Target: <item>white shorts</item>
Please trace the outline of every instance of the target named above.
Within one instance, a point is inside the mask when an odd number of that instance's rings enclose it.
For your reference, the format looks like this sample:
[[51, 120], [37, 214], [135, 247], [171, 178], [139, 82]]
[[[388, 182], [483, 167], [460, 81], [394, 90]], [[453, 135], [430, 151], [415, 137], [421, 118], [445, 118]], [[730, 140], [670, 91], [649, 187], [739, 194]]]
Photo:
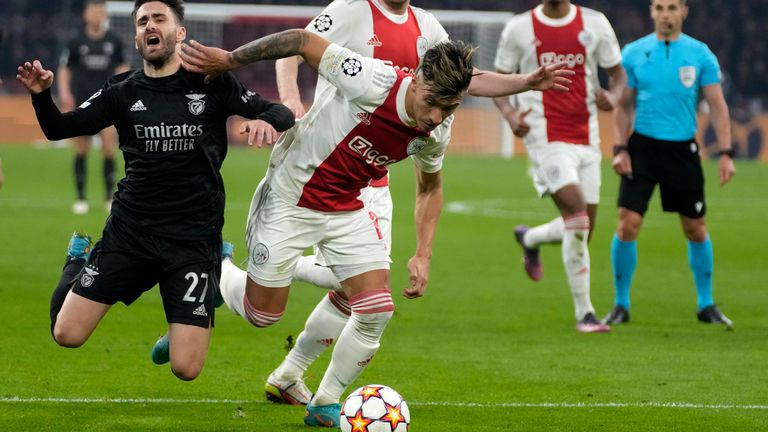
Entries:
[[[391, 254], [391, 229], [393, 205], [390, 191], [388, 186], [380, 187], [369, 187], [362, 189], [359, 199], [362, 201], [369, 212], [373, 212], [376, 217], [377, 227], [384, 239], [387, 252]], [[314, 247], [314, 252], [317, 264], [323, 266], [328, 265], [318, 247]]]
[[528, 152], [532, 165], [534, 186], [540, 196], [551, 195], [567, 185], [574, 184], [581, 186], [587, 204], [599, 204], [601, 180], [601, 155], [599, 150], [593, 146], [579, 145], [560, 143], [549, 143], [545, 145], [529, 146]]
[[[268, 183], [262, 181], [254, 194], [247, 224], [246, 240], [249, 253], [248, 270], [249, 277], [258, 284], [268, 287], [285, 287], [291, 284], [297, 260], [307, 248], [316, 246], [325, 263], [337, 273], [350, 277], [357, 275], [344, 270], [345, 266], [364, 270], [389, 269], [389, 256], [382, 233], [376, 226], [376, 215], [366, 208], [356, 211], [332, 213], [320, 212], [297, 206], [286, 201], [269, 188]], [[364, 264], [377, 263], [372, 267]]]
[[376, 215], [378, 222], [378, 227], [381, 233], [384, 237], [387, 251], [391, 253], [391, 229], [393, 206], [392, 199], [389, 187], [368, 187], [363, 190], [360, 198], [364, 203], [366, 207]]

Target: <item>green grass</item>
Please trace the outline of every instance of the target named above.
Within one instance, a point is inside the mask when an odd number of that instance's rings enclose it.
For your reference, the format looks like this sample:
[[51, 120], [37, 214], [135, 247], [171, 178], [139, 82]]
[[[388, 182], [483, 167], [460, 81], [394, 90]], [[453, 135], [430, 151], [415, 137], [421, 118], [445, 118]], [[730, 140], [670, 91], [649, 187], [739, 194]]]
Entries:
[[[676, 215], [663, 214], [655, 197], [639, 241], [640, 259], [632, 294], [632, 324], [617, 327], [608, 335], [577, 335], [558, 247], [544, 248], [545, 278], [535, 285], [524, 276], [512, 230], [517, 223], [537, 224], [555, 217], [552, 203], [535, 198], [523, 159], [455, 157], [447, 158], [444, 173], [446, 203], [463, 202], [464, 214], [445, 210], [438, 230], [427, 295], [419, 300], [406, 300], [398, 294], [407, 282], [406, 262], [414, 248], [413, 214], [413, 169], [408, 161], [393, 167], [394, 220], [392, 282], [397, 308], [375, 360], [356, 384], [383, 382], [400, 391], [410, 401], [414, 431], [752, 431], [768, 430], [768, 393], [766, 389], [768, 278], [768, 233], [764, 221], [768, 206], [768, 167], [740, 162], [735, 180], [725, 188], [717, 187], [715, 165], [707, 162], [708, 223], [715, 248], [715, 299], [735, 322], [734, 332], [695, 321], [695, 292], [687, 263], [685, 242]], [[166, 327], [158, 290], [151, 290], [130, 307], [115, 306], [85, 346], [75, 350], [58, 348], [49, 337], [48, 298], [58, 279], [68, 237], [74, 229], [84, 229], [98, 237], [106, 216], [100, 208], [101, 185], [97, 175], [90, 175], [91, 214], [76, 217], [68, 211], [74, 197], [70, 150], [10, 146], [1, 148], [7, 183], [0, 191], [0, 302], [4, 323], [0, 329], [0, 431], [76, 430], [87, 431], [303, 431], [302, 409], [262, 403], [263, 380], [283, 358], [285, 336], [297, 334], [323, 291], [308, 285], [295, 284], [284, 320], [269, 329], [255, 329], [225, 309], [219, 311], [206, 368], [198, 379], [188, 383], [177, 380], [166, 367], [150, 364], [149, 348]], [[267, 152], [233, 148], [225, 164], [228, 201], [225, 238], [233, 240], [243, 260], [245, 218], [252, 191], [264, 172]], [[605, 167], [602, 206], [591, 248], [594, 304], [602, 316], [613, 304], [608, 248], [615, 223], [616, 177]], [[329, 359], [327, 352], [309, 371], [308, 384], [315, 389]], [[101, 171], [94, 151], [89, 162], [91, 174]]]

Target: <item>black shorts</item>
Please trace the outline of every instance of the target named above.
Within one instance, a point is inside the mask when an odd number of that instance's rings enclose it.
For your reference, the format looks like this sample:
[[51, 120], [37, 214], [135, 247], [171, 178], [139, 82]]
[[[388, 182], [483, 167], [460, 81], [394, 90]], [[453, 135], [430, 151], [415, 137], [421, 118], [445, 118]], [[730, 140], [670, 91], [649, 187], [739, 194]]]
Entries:
[[96, 302], [112, 305], [119, 301], [129, 305], [155, 285], [159, 285], [167, 322], [186, 324], [207, 328], [214, 325], [214, 292], [218, 289], [221, 271], [221, 237], [205, 240], [179, 240], [156, 236], [136, 229], [111, 216], [107, 221], [102, 238], [95, 245], [85, 265], [74, 282], [73, 292]]
[[618, 205], [641, 214], [645, 214], [655, 186], [659, 185], [662, 207], [665, 212], [675, 212], [690, 218], [702, 218], [706, 213], [706, 204], [704, 194], [704, 179], [699, 152], [699, 146], [693, 139], [684, 141], [661, 141], [635, 133], [629, 139], [628, 148], [632, 166], [632, 177], [622, 176], [618, 199]]

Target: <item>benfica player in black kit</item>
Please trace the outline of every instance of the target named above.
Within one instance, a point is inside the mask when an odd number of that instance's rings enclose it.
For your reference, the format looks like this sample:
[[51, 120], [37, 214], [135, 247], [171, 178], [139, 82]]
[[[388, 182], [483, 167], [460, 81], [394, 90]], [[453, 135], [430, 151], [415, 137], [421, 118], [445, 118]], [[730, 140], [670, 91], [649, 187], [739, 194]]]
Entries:
[[293, 114], [286, 107], [266, 101], [245, 89], [230, 74], [205, 84], [203, 76], [182, 70], [178, 52], [186, 34], [183, 24], [184, 9], [182, 0], [136, 0], [133, 15], [136, 31], [135, 44], [144, 60], [143, 69], [115, 76], [96, 94], [74, 111], [61, 114], [53, 102], [49, 90], [53, 82], [53, 73], [36, 61], [19, 66], [17, 78], [29, 89], [38, 120], [47, 138], [53, 139], [92, 134], [110, 125], [116, 126], [125, 162], [126, 177], [119, 182], [111, 213], [99, 242], [90, 250], [90, 237], [77, 233], [73, 235], [61, 280], [51, 299], [51, 329], [54, 340], [61, 346], [78, 347], [84, 343], [113, 304], [119, 301], [129, 304], [155, 285], [159, 284], [169, 330], [171, 369], [179, 379], [192, 380], [200, 374], [207, 353], [214, 315], [213, 296], [218, 287], [221, 261], [221, 235], [225, 197], [223, 182], [219, 171], [227, 151], [226, 118], [235, 113], [258, 121], [253, 127], [259, 144], [274, 142], [278, 132], [294, 126]]

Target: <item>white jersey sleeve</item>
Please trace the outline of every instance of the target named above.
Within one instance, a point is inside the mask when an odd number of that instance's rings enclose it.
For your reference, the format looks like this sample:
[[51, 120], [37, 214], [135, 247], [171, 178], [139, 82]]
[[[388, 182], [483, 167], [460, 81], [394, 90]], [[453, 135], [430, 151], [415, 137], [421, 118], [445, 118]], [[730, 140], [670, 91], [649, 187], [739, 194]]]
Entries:
[[599, 66], [603, 68], [610, 68], [620, 64], [622, 59], [620, 46], [614, 30], [605, 15], [601, 13], [596, 13], [594, 18], [586, 14], [584, 18], [594, 22], [584, 24], [591, 25], [588, 28], [592, 29], [596, 34], [598, 39], [598, 46], [596, 52]]
[[318, 70], [319, 74], [331, 84], [349, 100], [363, 99], [368, 100], [378, 100], [382, 94], [387, 93], [391, 88], [397, 76], [394, 68], [385, 64], [380, 60], [364, 57], [348, 49], [335, 44], [330, 44], [323, 55]]
[[331, 3], [317, 16], [307, 25], [305, 29], [330, 41], [338, 44], [342, 46], [350, 46], [350, 43], [354, 41], [356, 24], [355, 21], [359, 13], [347, 0], [336, 0]]
[[[498, 45], [494, 65], [496, 69], [504, 73], [517, 73], [520, 68], [521, 61], [524, 55], [521, 45], [517, 41], [521, 39], [523, 33], [527, 34], [532, 32], [530, 22], [530, 12], [514, 17], [508, 21], [503, 30]], [[522, 29], [526, 26], [528, 27], [525, 32]]]
[[455, 116], [452, 115], [445, 119], [430, 135], [426, 140], [425, 146], [419, 151], [411, 156], [416, 166], [422, 171], [428, 173], [434, 173], [441, 170], [445, 152], [451, 137], [451, 125]]

